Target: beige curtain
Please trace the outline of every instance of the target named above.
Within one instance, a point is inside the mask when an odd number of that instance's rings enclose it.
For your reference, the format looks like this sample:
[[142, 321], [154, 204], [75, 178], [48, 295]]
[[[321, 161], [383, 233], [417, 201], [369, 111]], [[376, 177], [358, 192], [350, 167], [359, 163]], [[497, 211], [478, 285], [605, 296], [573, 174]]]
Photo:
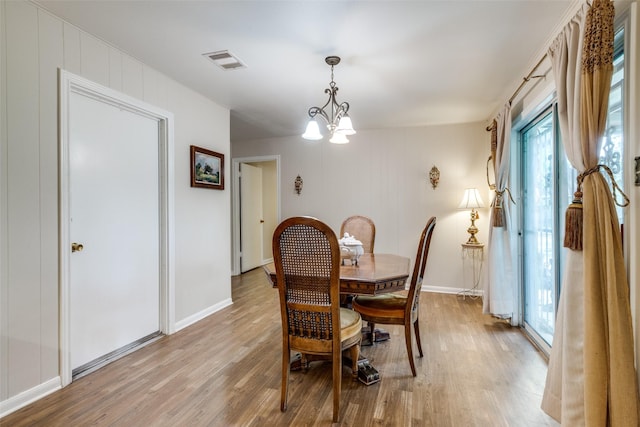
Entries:
[[[634, 365], [634, 347], [628, 283], [624, 263], [620, 231], [613, 199], [606, 180], [598, 168], [592, 173], [588, 173], [583, 180], [583, 232], [585, 312], [584, 366], [585, 370], [585, 418], [587, 426], [639, 426], [637, 377]], [[605, 129], [611, 80], [613, 70], [614, 6], [609, 0], [595, 0], [587, 17], [584, 48], [582, 61], [581, 108], [582, 149], [589, 168], [596, 167]]]
[[498, 115], [494, 123], [495, 140], [492, 140], [492, 156], [494, 165], [495, 183], [495, 195], [491, 207], [489, 238], [487, 249], [487, 279], [483, 291], [483, 313], [502, 318], [511, 318], [513, 324], [517, 324], [519, 316], [517, 312], [515, 275], [517, 270], [514, 265], [515, 257], [512, 250], [516, 247], [511, 225], [511, 197], [508, 191], [508, 183], [510, 163], [511, 106], [509, 102]]
[[[542, 409], [551, 416], [566, 426], [584, 426], [584, 387], [583, 342], [584, 333], [583, 310], [584, 293], [583, 288], [583, 252], [567, 250], [554, 334], [542, 404]], [[584, 22], [587, 8], [586, 4], [567, 25], [554, 41], [548, 51], [556, 86], [558, 109], [558, 116], [563, 144], [568, 159], [574, 168], [580, 172], [585, 170], [580, 144], [579, 109], [580, 62], [584, 31]]]
[[[574, 93], [580, 88], [579, 102], [575, 103], [569, 117], [575, 119], [577, 106], [580, 112], [579, 129], [569, 120], [567, 129], [575, 132], [564, 141], [567, 155], [582, 177], [583, 209], [582, 242], [583, 252], [568, 249], [567, 272], [579, 272], [575, 277], [566, 273], [563, 286], [542, 406], [545, 411], [566, 426], [639, 426], [639, 416], [637, 379], [634, 364], [634, 348], [628, 286], [624, 264], [619, 226], [611, 193], [598, 165], [598, 155], [605, 127], [612, 70], [614, 5], [608, 0], [595, 0], [586, 14], [580, 13], [570, 25], [575, 32], [584, 21], [584, 41], [567, 47], [566, 52], [582, 59], [561, 61], [557, 43], [550, 49], [559, 97], [563, 85], [572, 85]], [[562, 80], [562, 69], [567, 70], [573, 67], [562, 63], [581, 65], [581, 76], [573, 70], [563, 75], [575, 74], [577, 78]], [[570, 41], [566, 28], [560, 37]], [[563, 97], [572, 91], [563, 89]], [[579, 44], [584, 44], [580, 58]]]

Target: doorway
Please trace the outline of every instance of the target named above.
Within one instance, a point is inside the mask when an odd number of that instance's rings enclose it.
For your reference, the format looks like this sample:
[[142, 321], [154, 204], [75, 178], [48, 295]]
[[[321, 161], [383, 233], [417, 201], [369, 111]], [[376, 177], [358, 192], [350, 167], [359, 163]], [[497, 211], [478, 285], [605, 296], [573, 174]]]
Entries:
[[60, 203], [61, 315], [61, 377], [63, 386], [68, 385], [76, 373], [99, 367], [136, 348], [156, 335], [173, 332], [173, 254], [169, 237], [173, 229], [173, 216], [170, 209], [173, 199], [173, 163], [169, 155], [173, 150], [171, 114], [62, 70], [60, 76], [60, 167], [61, 199]]
[[[233, 181], [232, 194], [232, 274], [236, 275], [272, 261], [271, 246], [271, 239], [273, 232], [280, 221], [280, 155], [249, 157], [233, 159], [232, 177]], [[261, 184], [255, 179], [256, 175], [261, 175]], [[260, 203], [257, 208], [254, 203]], [[259, 210], [261, 215], [256, 216]]]

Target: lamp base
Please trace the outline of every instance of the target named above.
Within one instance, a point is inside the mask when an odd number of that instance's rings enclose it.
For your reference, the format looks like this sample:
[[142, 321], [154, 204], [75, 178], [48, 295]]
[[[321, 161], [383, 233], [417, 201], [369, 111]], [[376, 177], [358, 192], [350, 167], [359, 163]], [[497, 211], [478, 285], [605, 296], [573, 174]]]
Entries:
[[467, 231], [469, 232], [470, 236], [466, 243], [468, 245], [481, 245], [481, 244], [477, 239], [475, 235], [476, 234], [478, 230], [474, 226], [474, 230], [470, 227]]
[[471, 236], [467, 241], [465, 244], [466, 245], [482, 245], [482, 243], [478, 241], [475, 237], [476, 236]]
[[479, 216], [476, 210], [472, 208], [470, 219], [471, 217], [471, 224], [467, 231], [470, 235], [469, 240], [465, 243], [468, 245], [477, 245], [481, 244], [477, 239], [475, 236], [477, 234], [478, 230], [478, 229], [475, 225], [475, 220], [479, 218]]

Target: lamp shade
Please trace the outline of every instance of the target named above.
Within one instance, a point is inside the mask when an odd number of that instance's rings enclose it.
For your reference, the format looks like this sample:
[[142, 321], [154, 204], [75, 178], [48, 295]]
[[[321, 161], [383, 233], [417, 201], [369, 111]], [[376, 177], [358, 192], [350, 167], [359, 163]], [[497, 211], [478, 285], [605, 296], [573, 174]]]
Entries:
[[464, 194], [464, 195], [460, 204], [458, 207], [460, 209], [472, 209], [481, 208], [485, 206], [480, 196], [478, 189], [474, 188], [466, 188]]
[[315, 119], [311, 119], [308, 123], [305, 132], [302, 136], [304, 139], [311, 140], [318, 140], [322, 139], [322, 134], [320, 133], [318, 124], [316, 120]]
[[340, 120], [336, 129], [336, 132], [341, 133], [348, 136], [348, 135], [352, 135], [356, 133], [356, 132], [353, 128], [352, 122], [349, 116], [345, 112], [345, 114]]
[[336, 144], [345, 144], [349, 142], [349, 141], [345, 134], [334, 132], [329, 141], [330, 142]]

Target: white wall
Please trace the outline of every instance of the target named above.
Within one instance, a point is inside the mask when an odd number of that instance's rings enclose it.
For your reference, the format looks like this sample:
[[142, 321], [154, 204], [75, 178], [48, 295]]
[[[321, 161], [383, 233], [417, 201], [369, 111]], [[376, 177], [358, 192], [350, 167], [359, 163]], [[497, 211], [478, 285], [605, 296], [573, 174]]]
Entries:
[[189, 168], [189, 145], [198, 145], [229, 155], [229, 111], [208, 100], [113, 47], [25, 1], [0, 1], [0, 332], [0, 414], [11, 411], [26, 401], [40, 397], [59, 384], [58, 242], [58, 136], [57, 77], [59, 67], [174, 113], [175, 173], [175, 309], [176, 329], [183, 327], [230, 302], [230, 190], [214, 191], [190, 187]]
[[[281, 155], [282, 219], [297, 215], [312, 215], [322, 220], [338, 232], [343, 219], [356, 213], [371, 217], [376, 225], [376, 252], [398, 254], [414, 258], [420, 232], [430, 216], [436, 216], [438, 222], [433, 236], [428, 269], [424, 284], [452, 292], [464, 287], [462, 269], [461, 244], [468, 239], [469, 212], [456, 209], [466, 187], [478, 187], [487, 206], [489, 201], [485, 170], [486, 160], [489, 155], [490, 134], [485, 130], [486, 123], [377, 130], [359, 130], [346, 145], [331, 144], [326, 140], [309, 142], [297, 137], [236, 142], [232, 143], [232, 157]], [[479, 240], [487, 241], [488, 208], [480, 209]], [[434, 190], [429, 182], [428, 173], [434, 164], [441, 170], [440, 185]], [[304, 180], [303, 192], [298, 196], [294, 190], [294, 181], [298, 173]], [[352, 117], [357, 128], [356, 105]]]

